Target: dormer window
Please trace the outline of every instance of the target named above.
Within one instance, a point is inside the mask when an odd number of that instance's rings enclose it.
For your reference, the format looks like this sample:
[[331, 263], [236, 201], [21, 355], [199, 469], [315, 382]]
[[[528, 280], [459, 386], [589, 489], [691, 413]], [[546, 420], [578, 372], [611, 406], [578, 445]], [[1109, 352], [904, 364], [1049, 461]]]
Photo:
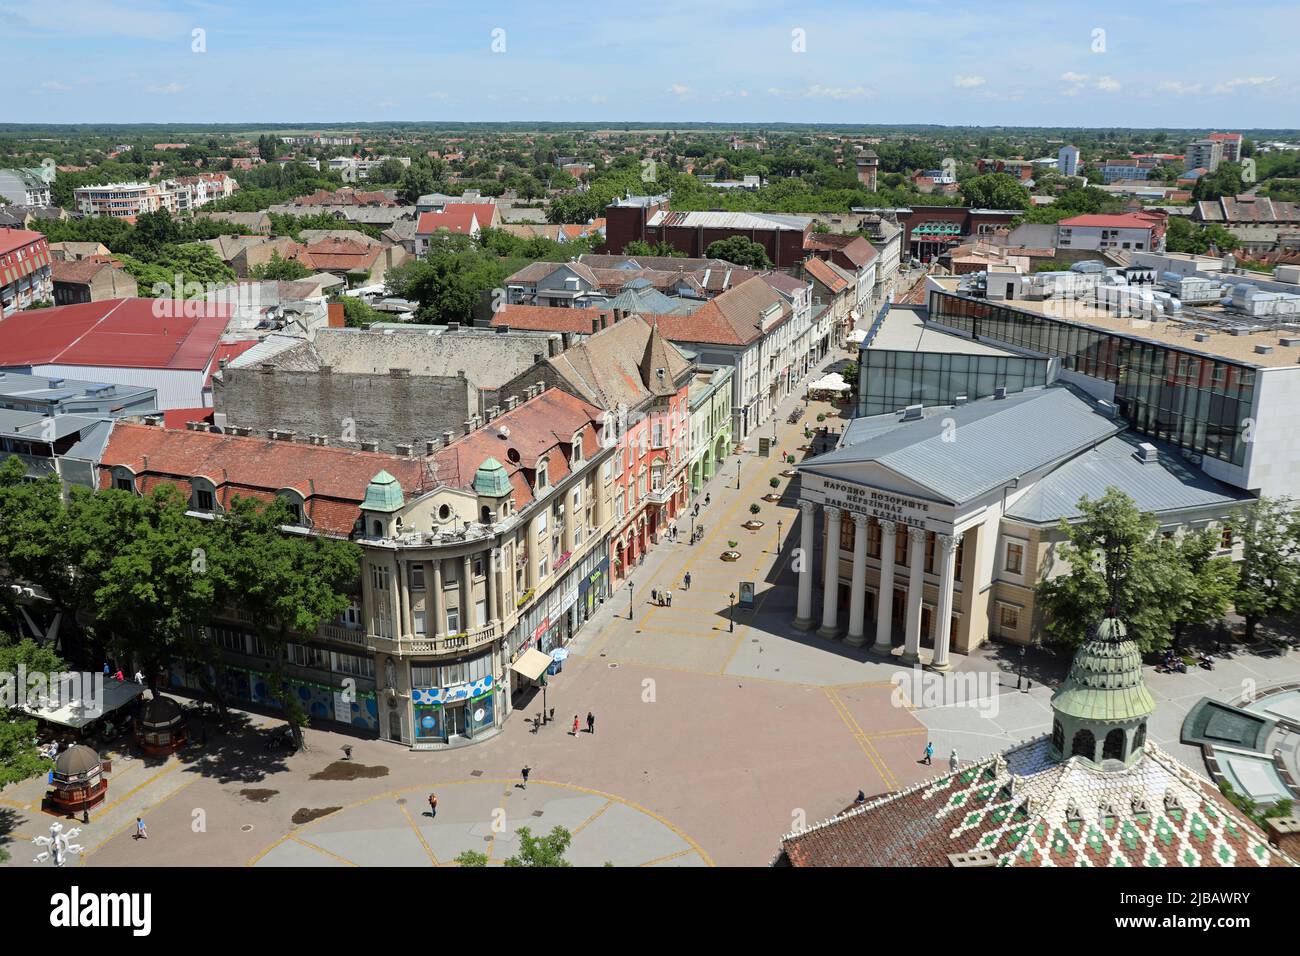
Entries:
[[192, 492], [190, 504], [191, 509], [199, 512], [212, 513], [215, 509], [215, 486], [209, 481], [202, 478], [195, 478], [192, 482]]
[[536, 475], [536, 486], [539, 490], [547, 488], [549, 486], [547, 470], [547, 462], [544, 458], [539, 460]]
[[120, 467], [113, 470], [113, 489], [134, 493], [136, 492], [134, 475], [129, 470]]
[[580, 432], [574, 435], [572, 444], [573, 450], [572, 461], [575, 465], [579, 463], [583, 460], [583, 455], [582, 436]]
[[305, 525], [304, 516], [304, 502], [302, 496], [292, 489], [283, 489], [278, 494], [278, 499], [284, 502], [293, 519], [293, 524], [301, 526]]

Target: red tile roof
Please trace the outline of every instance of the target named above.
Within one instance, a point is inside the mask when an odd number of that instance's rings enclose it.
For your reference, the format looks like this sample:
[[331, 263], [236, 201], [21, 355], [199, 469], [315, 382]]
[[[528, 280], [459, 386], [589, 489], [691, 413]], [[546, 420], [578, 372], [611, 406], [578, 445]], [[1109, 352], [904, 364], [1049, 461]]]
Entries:
[[505, 467], [514, 490], [515, 508], [521, 510], [533, 501], [532, 483], [539, 460], [547, 460], [548, 485], [555, 486], [573, 471], [569, 460], [573, 435], [581, 430], [585, 458], [589, 458], [599, 446], [599, 427], [603, 413], [600, 409], [558, 388], [551, 388], [468, 435], [458, 439], [435, 455], [438, 479], [460, 488], [472, 487], [478, 468], [491, 456]]
[[1058, 225], [1071, 227], [1150, 229], [1157, 224], [1149, 218], [1144, 218], [1136, 214], [1088, 214], [1061, 220]]
[[52, 364], [205, 371], [213, 364], [219, 340], [234, 309], [229, 304], [141, 298], [121, 298], [21, 312], [0, 323], [0, 361], [9, 366]]
[[860, 268], [877, 256], [877, 252], [868, 240], [862, 236], [831, 233], [812, 233], [805, 242], [805, 248], [811, 251], [839, 252], [857, 267]]
[[216, 487], [218, 503], [227, 508], [237, 496], [271, 500], [280, 489], [292, 489], [304, 498], [304, 514], [317, 532], [345, 536], [352, 531], [370, 480], [383, 469], [397, 478], [407, 498], [433, 488], [433, 473], [425, 459], [290, 442], [185, 430], [174, 430], [117, 421], [100, 461], [100, 487], [111, 487], [113, 467], [126, 466], [137, 476], [139, 489], [145, 493], [162, 484], [174, 484], [188, 497], [193, 477], [204, 477]]
[[416, 235], [430, 235], [442, 230], [466, 234], [472, 232], [475, 224], [482, 228], [483, 223], [478, 221], [474, 206], [470, 204], [450, 204], [441, 212], [426, 212], [419, 215], [416, 231]]
[[10, 228], [0, 228], [0, 256], [24, 247], [38, 241], [45, 241], [45, 236], [38, 231]]
[[[534, 331], [555, 332], [572, 332], [582, 334], [592, 334], [591, 323], [593, 319], [599, 320], [603, 310], [592, 308], [567, 308], [508, 304], [493, 315], [491, 326]], [[606, 322], [612, 322], [611, 316]]]
[[837, 294], [850, 286], [848, 281], [835, 272], [825, 261], [816, 257], [810, 257], [805, 264], [805, 269], [808, 275], [822, 284], [833, 294]]

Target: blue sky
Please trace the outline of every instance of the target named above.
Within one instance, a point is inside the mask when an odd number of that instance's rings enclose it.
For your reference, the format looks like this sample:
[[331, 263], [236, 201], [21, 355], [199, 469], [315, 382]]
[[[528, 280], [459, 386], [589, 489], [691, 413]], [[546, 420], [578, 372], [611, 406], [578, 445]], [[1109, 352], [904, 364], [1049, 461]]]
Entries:
[[1268, 0], [1144, 0], [1070, 5], [1054, 2], [937, 0], [773, 3], [724, 0], [621, 2], [428, 2], [372, 0], [0, 0], [0, 34], [10, 88], [1, 122], [332, 122], [401, 120], [815, 122], [1250, 128], [1300, 127], [1299, 3]]

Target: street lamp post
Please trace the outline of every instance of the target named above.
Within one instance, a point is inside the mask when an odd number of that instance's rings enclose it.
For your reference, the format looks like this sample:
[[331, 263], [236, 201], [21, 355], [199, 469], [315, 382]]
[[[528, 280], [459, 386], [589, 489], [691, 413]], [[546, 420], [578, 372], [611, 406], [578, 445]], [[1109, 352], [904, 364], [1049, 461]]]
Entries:
[[630, 581], [628, 582], [629, 598], [629, 620], [631, 621], [634, 619], [633, 614], [633, 599], [634, 583]]
[[734, 604], [736, 595], [733, 591], [729, 595], [730, 602], [729, 611], [729, 633], [734, 632]]
[[741, 486], [741, 469], [742, 461], [738, 458], [737, 465], [737, 490], [740, 490]]
[[1019, 666], [1017, 682], [1017, 689], [1021, 691], [1023, 679], [1026, 654], [1026, 647], [1022, 644], [1019, 649]]
[[777, 520], [777, 530], [778, 536], [777, 541], [776, 552], [779, 556], [782, 548], [782, 520]]

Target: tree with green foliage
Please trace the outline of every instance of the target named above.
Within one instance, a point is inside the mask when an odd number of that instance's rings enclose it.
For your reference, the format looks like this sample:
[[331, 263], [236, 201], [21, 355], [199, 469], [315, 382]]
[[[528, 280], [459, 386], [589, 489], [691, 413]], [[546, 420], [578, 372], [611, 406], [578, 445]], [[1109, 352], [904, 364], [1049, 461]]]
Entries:
[[1188, 253], [1200, 255], [1207, 253], [1213, 247], [1221, 253], [1227, 253], [1240, 247], [1240, 240], [1226, 228], [1216, 223], [1200, 225], [1183, 216], [1172, 216], [1168, 221], [1166, 236], [1166, 248], [1167, 252]]
[[234, 282], [236, 278], [234, 271], [221, 260], [213, 249], [205, 245], [195, 243], [162, 247], [147, 261], [127, 255], [121, 256], [124, 268], [137, 282], [138, 293], [141, 297], [194, 299], [203, 297], [211, 286], [221, 286]]
[[273, 251], [270, 259], [265, 263], [255, 266], [249, 270], [250, 278], [260, 280], [273, 280], [292, 281], [304, 278], [314, 273], [296, 259], [285, 259], [281, 258], [278, 251]]
[[1029, 190], [1014, 177], [1006, 173], [988, 173], [969, 178], [960, 183], [960, 190], [965, 204], [973, 208], [994, 209], [1027, 209], [1032, 205]]
[[478, 247], [472, 239], [466, 236], [448, 234], [435, 237], [425, 258], [411, 261], [388, 271], [385, 283], [390, 295], [419, 301], [422, 320], [440, 323], [455, 321], [467, 324], [471, 322], [476, 308], [517, 268], [510, 260], [501, 259]]
[[520, 847], [517, 853], [503, 862], [506, 867], [570, 867], [571, 865], [563, 856], [571, 843], [572, 837], [569, 831], [563, 827], [556, 825], [546, 836], [534, 837], [529, 827], [521, 827], [516, 832], [520, 842]]
[[283, 498], [265, 505], [255, 499], [236, 497], [221, 518], [209, 525], [210, 545], [205, 555], [206, 573], [212, 576], [217, 604], [240, 608], [250, 614], [256, 634], [271, 655], [271, 673], [267, 684], [279, 704], [299, 750], [307, 717], [295, 695], [290, 693], [284, 671], [289, 641], [313, 637], [321, 625], [339, 617], [351, 604], [350, 592], [358, 582], [361, 549], [353, 543], [314, 535], [289, 534], [282, 529], [301, 526], [301, 521]]
[[341, 302], [343, 306], [346, 326], [354, 328], [366, 328], [376, 322], [384, 320], [384, 315], [358, 296], [343, 296], [332, 301]]
[[211, 550], [208, 524], [188, 516], [189, 503], [173, 485], [162, 485], [143, 497], [124, 492], [102, 492], [106, 507], [119, 509], [134, 526], [123, 536], [95, 595], [96, 616], [109, 630], [113, 649], [120, 655], [137, 663], [148, 676], [152, 691], [154, 676], [183, 653], [193, 629], [205, 625], [215, 607], [216, 591], [213, 577], [207, 573], [207, 555]]
[[1176, 544], [1177, 556], [1189, 574], [1181, 579], [1185, 586], [1180, 593], [1169, 596], [1177, 602], [1174, 625], [1173, 646], [1178, 648], [1186, 628], [1221, 621], [1232, 601], [1239, 573], [1229, 557], [1219, 555], [1221, 537], [1214, 530], [1207, 528], [1185, 531]]
[[676, 258], [686, 258], [685, 253], [681, 252], [667, 242], [661, 240], [651, 244], [644, 240], [633, 240], [625, 245], [622, 254], [628, 256]]
[[1176, 544], [1161, 537], [1156, 517], [1140, 512], [1131, 497], [1112, 487], [1098, 500], [1081, 499], [1078, 506], [1082, 516], [1073, 523], [1062, 520], [1059, 530], [1066, 539], [1055, 546], [1055, 558], [1069, 571], [1041, 580], [1035, 589], [1039, 608], [1044, 613], [1047, 641], [1074, 646], [1085, 638], [1090, 624], [1113, 612], [1126, 626], [1129, 635], [1145, 651], [1161, 650], [1169, 644], [1174, 623], [1190, 599], [1170, 599], [1171, 595], [1191, 594], [1190, 574], [1180, 558]]
[[1245, 619], [1247, 640], [1253, 640], [1259, 622], [1267, 618], [1294, 613], [1300, 609], [1300, 515], [1278, 498], [1261, 498], [1251, 504], [1233, 526], [1234, 534], [1242, 541], [1242, 560], [1237, 568], [1238, 574], [1233, 601], [1235, 608]]
[[1216, 200], [1224, 196], [1236, 196], [1246, 188], [1241, 177], [1242, 168], [1240, 164], [1224, 162], [1214, 172], [1205, 174], [1198, 179], [1193, 187], [1192, 194], [1193, 201]]
[[[38, 753], [34, 741], [37, 729], [36, 721], [15, 710], [0, 710], [0, 787], [41, 774], [49, 769], [49, 762]], [[18, 640], [6, 633], [0, 631], [0, 675], [17, 675], [20, 670], [28, 674], [56, 674], [68, 671], [68, 665], [49, 644], [39, 643], [29, 638]], [[15, 684], [14, 691], [19, 696], [26, 695], [28, 688]]]
[[705, 257], [720, 259], [743, 267], [757, 270], [771, 268], [772, 264], [761, 244], [750, 240], [741, 235], [737, 235], [710, 243], [705, 250]]
[[461, 867], [484, 868], [489, 865], [489, 859], [487, 855], [481, 852], [472, 850], [466, 850], [455, 858], [455, 862]]

